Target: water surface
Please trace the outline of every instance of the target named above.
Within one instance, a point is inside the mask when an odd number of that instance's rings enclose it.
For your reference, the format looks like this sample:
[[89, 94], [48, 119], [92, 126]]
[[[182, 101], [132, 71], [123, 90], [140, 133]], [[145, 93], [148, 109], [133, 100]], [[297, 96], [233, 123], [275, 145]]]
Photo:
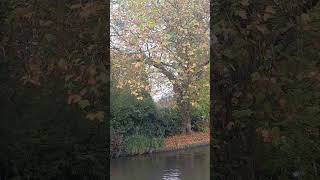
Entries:
[[210, 175], [209, 173], [210, 169], [209, 165], [210, 161], [209, 145], [204, 147], [199, 147], [186, 150], [171, 152], [157, 153], [150, 155], [139, 156], [122, 158], [111, 160], [111, 180], [210, 180]]

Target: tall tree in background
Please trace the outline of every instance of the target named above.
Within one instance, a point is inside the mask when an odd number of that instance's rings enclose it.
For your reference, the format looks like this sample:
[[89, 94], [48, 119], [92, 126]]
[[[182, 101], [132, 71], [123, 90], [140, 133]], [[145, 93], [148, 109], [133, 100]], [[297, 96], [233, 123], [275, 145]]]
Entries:
[[194, 86], [195, 82], [204, 77], [204, 71], [208, 70], [209, 58], [208, 48], [209, 44], [209, 30], [208, 26], [209, 20], [209, 1], [205, 0], [195, 1], [179, 0], [158, 1], [144, 0], [137, 1], [115, 1], [112, 6], [111, 25], [111, 47], [113, 51], [121, 51], [127, 54], [132, 54], [131, 59], [136, 67], [143, 63], [146, 67], [146, 72], [150, 74], [153, 73], [159, 73], [164, 76], [171, 83], [176, 99], [176, 103], [182, 115], [182, 125], [184, 133], [191, 133], [191, 90]]

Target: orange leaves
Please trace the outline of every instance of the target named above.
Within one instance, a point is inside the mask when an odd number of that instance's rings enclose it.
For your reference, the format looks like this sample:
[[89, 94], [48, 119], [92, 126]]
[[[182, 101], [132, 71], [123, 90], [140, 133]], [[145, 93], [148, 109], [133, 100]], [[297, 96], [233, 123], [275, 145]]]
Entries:
[[173, 149], [177, 149], [185, 147], [190, 145], [209, 144], [210, 142], [210, 133], [191, 133], [193, 134], [185, 135], [178, 135], [166, 138], [164, 141], [164, 142], [165, 149], [169, 149], [167, 150]]

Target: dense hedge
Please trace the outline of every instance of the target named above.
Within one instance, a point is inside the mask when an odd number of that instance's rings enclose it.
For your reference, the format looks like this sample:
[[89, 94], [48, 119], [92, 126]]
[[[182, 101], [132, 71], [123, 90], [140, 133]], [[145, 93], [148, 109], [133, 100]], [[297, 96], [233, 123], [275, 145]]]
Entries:
[[[140, 140], [143, 141], [146, 139], [151, 139], [155, 137], [163, 137], [161, 126], [157, 117], [157, 113], [155, 105], [150, 95], [146, 93], [143, 95], [144, 99], [139, 101], [136, 97], [132, 96], [128, 90], [113, 89], [111, 92], [111, 119], [110, 123], [111, 137], [111, 154], [116, 155], [134, 152], [139, 150], [133, 150], [136, 142]], [[136, 143], [136, 145], [140, 147], [139, 151], [142, 151], [142, 149], [147, 148], [152, 144], [146, 143], [142, 144]]]
[[[145, 152], [156, 148], [161, 147], [161, 143], [163, 138], [176, 135], [181, 133], [181, 116], [175, 107], [157, 108], [150, 95], [146, 91], [143, 100], [138, 100], [135, 96], [131, 95], [129, 91], [124, 89], [112, 89], [111, 94], [111, 154], [114, 156], [118, 156], [122, 154], [133, 154]], [[192, 116], [193, 131], [204, 131], [208, 130], [208, 120], [202, 117], [201, 111], [197, 111], [195, 110]]]

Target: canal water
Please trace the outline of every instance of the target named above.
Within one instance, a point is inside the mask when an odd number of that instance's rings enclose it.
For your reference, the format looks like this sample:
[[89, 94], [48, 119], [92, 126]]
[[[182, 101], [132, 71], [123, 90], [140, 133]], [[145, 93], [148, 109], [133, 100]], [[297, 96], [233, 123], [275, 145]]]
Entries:
[[172, 152], [157, 153], [149, 155], [138, 156], [122, 158], [111, 160], [111, 167], [110, 171], [111, 175], [111, 180], [210, 180], [210, 155], [209, 146], [205, 146], [203, 147], [191, 148], [191, 149]]

